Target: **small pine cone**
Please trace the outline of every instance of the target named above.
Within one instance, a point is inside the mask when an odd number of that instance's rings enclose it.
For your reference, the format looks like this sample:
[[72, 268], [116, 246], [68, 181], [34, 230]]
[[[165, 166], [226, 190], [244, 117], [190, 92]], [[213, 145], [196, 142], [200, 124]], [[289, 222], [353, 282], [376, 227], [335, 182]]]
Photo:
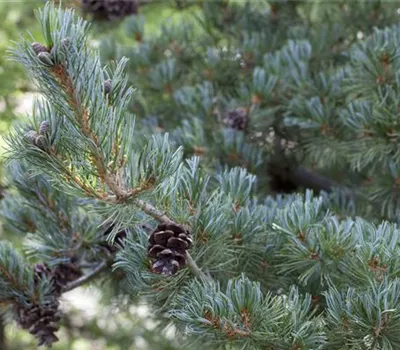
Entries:
[[38, 147], [43, 150], [45, 146], [45, 139], [43, 135], [39, 135], [36, 131], [32, 130], [29, 130], [24, 136], [27, 141], [32, 144]]
[[248, 114], [246, 109], [242, 108], [237, 108], [227, 112], [225, 116], [223, 121], [226, 126], [236, 130], [244, 130], [247, 124], [248, 120]]
[[104, 90], [106, 95], [110, 94], [111, 90], [111, 80], [109, 79], [105, 81], [104, 86]]
[[29, 143], [35, 144], [36, 138], [37, 140], [38, 135], [35, 130], [32, 130], [28, 131], [25, 135], [24, 134], [25, 140], [26, 138]]
[[82, 0], [82, 8], [85, 13], [91, 13], [95, 19], [100, 20], [106, 20], [111, 21], [135, 14], [138, 12], [138, 0]]
[[50, 125], [49, 121], [46, 120], [42, 122], [41, 123], [39, 127], [39, 134], [42, 135], [46, 134], [49, 130], [50, 129]]
[[58, 309], [60, 304], [56, 298], [46, 303], [41, 305], [34, 304], [29, 306], [23, 305], [18, 306], [17, 309], [18, 324], [24, 329], [28, 329], [30, 333], [38, 339], [38, 346], [46, 346], [51, 347], [53, 343], [57, 342], [58, 338], [55, 334], [59, 328], [59, 323], [61, 319], [61, 313]]
[[34, 281], [36, 286], [42, 278], [50, 278], [53, 282], [50, 294], [46, 296], [46, 302], [42, 304], [34, 304], [28, 305], [24, 304], [16, 306], [17, 322], [22, 328], [27, 330], [38, 339], [38, 346], [44, 346], [51, 347], [53, 343], [57, 342], [58, 338], [55, 334], [60, 327], [61, 313], [59, 310], [59, 302], [58, 300], [61, 295], [62, 289], [67, 283], [80, 277], [83, 273], [72, 263], [62, 263], [51, 269], [45, 264], [36, 264], [34, 267]]
[[159, 224], [149, 238], [148, 257], [153, 261], [152, 268], [154, 272], [165, 275], [172, 275], [182, 268], [186, 265], [187, 258], [186, 251], [192, 247], [193, 242], [189, 232], [182, 225], [172, 224]]
[[46, 52], [40, 52], [38, 55], [38, 57], [41, 62], [44, 65], [48, 67], [50, 67], [54, 66], [54, 62], [53, 61], [50, 53]]
[[38, 147], [43, 150], [45, 147], [45, 139], [43, 135], [38, 135], [35, 140], [34, 144]]
[[44, 46], [41, 44], [37, 42], [35, 42], [31, 44], [32, 48], [36, 54], [37, 55], [39, 55], [39, 53], [46, 52], [48, 52], [48, 49]]

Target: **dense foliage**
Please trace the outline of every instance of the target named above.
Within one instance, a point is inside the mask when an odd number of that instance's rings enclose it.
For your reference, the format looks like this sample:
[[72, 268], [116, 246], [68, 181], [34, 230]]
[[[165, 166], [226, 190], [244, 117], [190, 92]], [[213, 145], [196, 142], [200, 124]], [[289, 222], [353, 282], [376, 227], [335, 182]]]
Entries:
[[[120, 44], [110, 39], [101, 42], [100, 55], [89, 43], [88, 24], [68, 10], [55, 9], [50, 3], [38, 14], [44, 40], [40, 43], [22, 40], [12, 53], [36, 81], [43, 97], [36, 105], [30, 121], [15, 128], [8, 138], [10, 176], [17, 192], [3, 201], [2, 213], [10, 230], [27, 235], [25, 260], [11, 244], [0, 244], [0, 297], [20, 324], [47, 346], [55, 342], [59, 322], [58, 305], [61, 294], [102, 276], [111, 289], [118, 305], [136, 303], [138, 297], [147, 302], [161, 325], [174, 324], [182, 346], [260, 349], [399, 349], [399, 231], [396, 224], [398, 214], [399, 156], [397, 151], [398, 77], [398, 15], [396, 2], [362, 1], [328, 3], [302, 1], [238, 2], [220, 1], [195, 3], [186, 10], [193, 15], [193, 22], [165, 24], [157, 37], [146, 35], [145, 17], [139, 14], [125, 21], [126, 34], [136, 42]], [[305, 186], [330, 193], [275, 195], [280, 192], [296, 191]]]
[[[171, 133], [178, 144], [184, 146], [185, 155], [199, 155], [206, 159], [212, 170], [225, 165], [245, 167], [258, 175], [259, 187], [264, 193], [295, 191], [302, 187], [330, 191], [335, 187], [341, 187], [339, 196], [359, 202], [357, 214], [395, 220], [398, 212], [397, 189], [397, 134], [396, 107], [396, 52], [398, 27], [394, 26], [399, 20], [398, 2], [360, 1], [327, 3], [298, 1], [243, 2], [214, 1], [205, 3], [196, 11], [192, 11], [194, 20], [181, 23], [161, 23], [162, 29], [157, 38], [147, 36], [145, 30], [145, 17], [133, 16], [125, 25], [127, 37], [137, 39], [136, 46], [118, 45], [112, 38], [102, 41], [101, 52], [105, 63], [124, 56], [129, 58], [128, 68], [130, 83], [139, 88], [133, 108], [136, 115], [151, 124]], [[355, 214], [345, 206], [346, 214]]]

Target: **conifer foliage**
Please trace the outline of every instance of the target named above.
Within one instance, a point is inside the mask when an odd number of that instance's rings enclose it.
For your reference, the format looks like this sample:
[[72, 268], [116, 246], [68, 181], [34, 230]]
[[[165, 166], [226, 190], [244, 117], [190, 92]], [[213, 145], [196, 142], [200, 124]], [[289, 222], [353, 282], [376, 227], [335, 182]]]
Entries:
[[137, 117], [171, 133], [172, 140], [183, 146], [186, 156], [200, 156], [210, 164], [209, 170], [219, 169], [227, 165], [244, 167], [258, 176], [259, 190], [267, 194], [271, 192], [290, 192], [305, 188], [328, 191], [341, 187], [338, 198], [351, 199], [357, 214], [395, 220], [399, 211], [397, 175], [398, 154], [396, 150], [397, 120], [386, 114], [392, 111], [396, 116], [395, 92], [397, 84], [395, 77], [397, 69], [396, 50], [399, 17], [397, 1], [264, 1], [198, 1], [197, 10], [190, 12], [195, 19], [177, 23], [161, 23], [159, 35], [151, 35], [146, 32], [146, 17], [142, 15], [130, 17], [124, 24], [126, 38], [136, 38], [136, 45], [119, 44], [111, 38], [102, 41], [101, 52], [104, 63], [110, 63], [116, 57], [129, 57], [128, 74], [131, 84], [139, 88], [133, 108]]
[[[24, 255], [5, 241], [0, 243], [0, 300], [23, 328], [36, 337], [39, 345], [51, 346], [56, 340], [61, 316], [58, 306], [63, 293], [101, 278], [112, 282], [116, 295], [144, 297], [161, 323], [173, 324], [184, 342], [207, 348], [260, 349], [400, 349], [399, 230], [395, 222], [379, 222], [379, 215], [395, 220], [397, 197], [377, 189], [372, 200], [385, 204], [384, 211], [362, 210], [370, 216], [350, 218], [348, 197], [313, 193], [267, 196], [258, 172], [269, 150], [286, 157], [294, 149], [303, 151], [305, 162], [312, 160], [323, 170], [337, 158], [352, 166], [350, 174], [358, 180], [368, 173], [379, 175], [385, 164], [392, 172], [378, 178], [387, 191], [394, 189], [388, 177], [397, 178], [397, 154], [392, 141], [396, 134], [397, 74], [398, 27], [370, 30], [355, 20], [350, 29], [364, 30], [367, 37], [360, 42], [350, 35], [344, 39], [320, 23], [315, 27], [299, 23], [296, 34], [276, 30], [301, 14], [295, 2], [273, 2], [267, 15], [247, 5], [243, 8], [223, 2], [204, 2], [206, 18], [201, 19], [213, 41], [224, 30], [227, 39], [236, 34], [235, 26], [246, 26], [241, 54], [208, 48], [205, 62], [202, 53], [175, 41], [167, 41], [179, 55], [180, 64], [169, 54], [157, 63], [151, 61], [151, 71], [146, 75], [145, 45], [114, 64], [103, 66], [99, 53], [89, 46], [89, 24], [69, 11], [47, 4], [38, 14], [44, 41], [21, 40], [12, 53], [34, 79], [42, 95], [27, 122], [15, 127], [8, 138], [10, 184], [2, 200], [2, 213], [8, 229], [25, 237]], [[151, 106], [165, 129], [178, 126], [171, 134], [153, 129], [145, 110], [134, 119], [131, 102], [136, 92], [127, 82], [136, 79], [143, 92], [152, 90], [156, 101]], [[371, 14], [371, 22], [394, 15], [371, 2], [357, 2], [339, 9], [342, 21], [353, 7]], [[140, 43], [143, 39], [139, 15], [129, 24]], [[187, 73], [194, 67], [202, 67], [202, 74], [214, 78], [200, 83], [190, 79], [201, 75]], [[362, 129], [371, 132], [356, 145], [353, 138]], [[187, 118], [169, 112], [179, 105]], [[362, 156], [374, 140], [381, 145]], [[208, 65], [185, 65], [193, 59]], [[268, 37], [262, 28], [275, 28]], [[332, 40], [320, 41], [328, 32]], [[310, 140], [319, 140], [315, 148]], [[219, 151], [210, 155], [209, 148]], [[266, 15], [268, 26], [261, 20]], [[328, 58], [325, 44], [330, 47]]]

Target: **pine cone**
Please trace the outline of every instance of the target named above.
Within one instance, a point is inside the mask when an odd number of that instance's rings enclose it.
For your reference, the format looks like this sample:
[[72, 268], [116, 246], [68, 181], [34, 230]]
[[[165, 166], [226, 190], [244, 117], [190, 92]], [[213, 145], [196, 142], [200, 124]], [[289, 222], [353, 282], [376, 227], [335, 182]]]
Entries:
[[51, 270], [47, 265], [43, 263], [37, 264], [34, 267], [34, 276], [36, 285], [41, 279], [46, 278], [51, 279], [53, 286], [51, 293], [56, 296], [60, 296], [62, 290], [64, 286], [82, 276], [82, 272], [74, 263], [70, 262], [71, 263], [61, 263], [57, 265]]
[[138, 0], [82, 0], [82, 8], [85, 13], [91, 13], [95, 19], [100, 20], [106, 20], [111, 21], [125, 17], [134, 14], [138, 13]]
[[43, 65], [47, 67], [51, 67], [54, 66], [55, 62], [54, 62], [52, 57], [50, 53], [46, 52], [40, 52], [37, 56]]
[[187, 259], [186, 251], [191, 248], [193, 242], [189, 232], [182, 225], [170, 224], [159, 224], [150, 236], [149, 239], [148, 255], [151, 260], [152, 258], [152, 268], [154, 272], [165, 275], [172, 275], [185, 266]]
[[244, 130], [247, 124], [248, 120], [248, 114], [246, 109], [242, 108], [237, 108], [227, 112], [225, 116], [223, 121], [226, 126], [236, 130]]
[[34, 282], [37, 286], [39, 281], [45, 278], [51, 279], [53, 283], [49, 295], [46, 296], [46, 301], [44, 304], [20, 305], [16, 305], [17, 320], [18, 324], [24, 329], [28, 329], [30, 333], [38, 339], [38, 345], [51, 347], [53, 343], [59, 341], [55, 333], [60, 328], [59, 323], [61, 319], [61, 313], [58, 309], [60, 304], [58, 300], [61, 295], [62, 289], [67, 283], [80, 277], [83, 273], [72, 263], [62, 263], [51, 269], [45, 264], [36, 264], [34, 267]]
[[41, 44], [37, 42], [35, 42], [31, 44], [32, 48], [36, 54], [37, 55], [39, 55], [39, 53], [46, 52], [48, 52], [48, 49], [44, 46]]
[[46, 120], [42, 122], [41, 123], [39, 127], [39, 134], [42, 135], [46, 134], [49, 131], [50, 127], [50, 122]]
[[21, 328], [26, 329], [38, 339], [38, 346], [42, 346], [42, 345], [50, 347], [54, 342], [59, 341], [55, 333], [59, 328], [59, 322], [61, 319], [61, 313], [58, 309], [59, 305], [57, 298], [55, 298], [45, 304], [40, 305], [34, 304], [30, 306], [19, 306], [17, 310], [18, 322]]
[[32, 144], [34, 144], [38, 136], [39, 136], [36, 131], [32, 130], [29, 130], [24, 136], [27, 141]]
[[[55, 333], [59, 328], [59, 322], [61, 318], [61, 312], [58, 310], [59, 304], [58, 298], [62, 292], [54, 288], [54, 284], [50, 294], [44, 304], [18, 305], [16, 308], [17, 317], [18, 317], [17, 321], [21, 328], [26, 329], [38, 339], [38, 346], [42, 346], [42, 345], [50, 347], [54, 342], [59, 341]], [[45, 264], [36, 264], [34, 267], [34, 282], [36, 286], [42, 278], [54, 278], [52, 270]]]
[[106, 95], [110, 94], [111, 90], [111, 80], [109, 79], [105, 81], [104, 84], [104, 90]]

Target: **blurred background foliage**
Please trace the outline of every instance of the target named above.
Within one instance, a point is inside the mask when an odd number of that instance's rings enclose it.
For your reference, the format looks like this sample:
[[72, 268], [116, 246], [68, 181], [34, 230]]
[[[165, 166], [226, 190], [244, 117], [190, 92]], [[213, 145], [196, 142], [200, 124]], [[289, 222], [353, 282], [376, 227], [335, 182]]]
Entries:
[[11, 121], [18, 113], [23, 94], [28, 91], [33, 91], [33, 87], [29, 83], [24, 72], [22, 67], [16, 63], [8, 59], [7, 51], [12, 41], [18, 40], [20, 33], [26, 32], [27, 28], [33, 35], [40, 37], [40, 32], [37, 24], [35, 20], [33, 9], [38, 5], [38, 1], [16, 1], [4, 2], [0, 2], [0, 16], [1, 20], [0, 27], [0, 132], [3, 133], [7, 130]]

